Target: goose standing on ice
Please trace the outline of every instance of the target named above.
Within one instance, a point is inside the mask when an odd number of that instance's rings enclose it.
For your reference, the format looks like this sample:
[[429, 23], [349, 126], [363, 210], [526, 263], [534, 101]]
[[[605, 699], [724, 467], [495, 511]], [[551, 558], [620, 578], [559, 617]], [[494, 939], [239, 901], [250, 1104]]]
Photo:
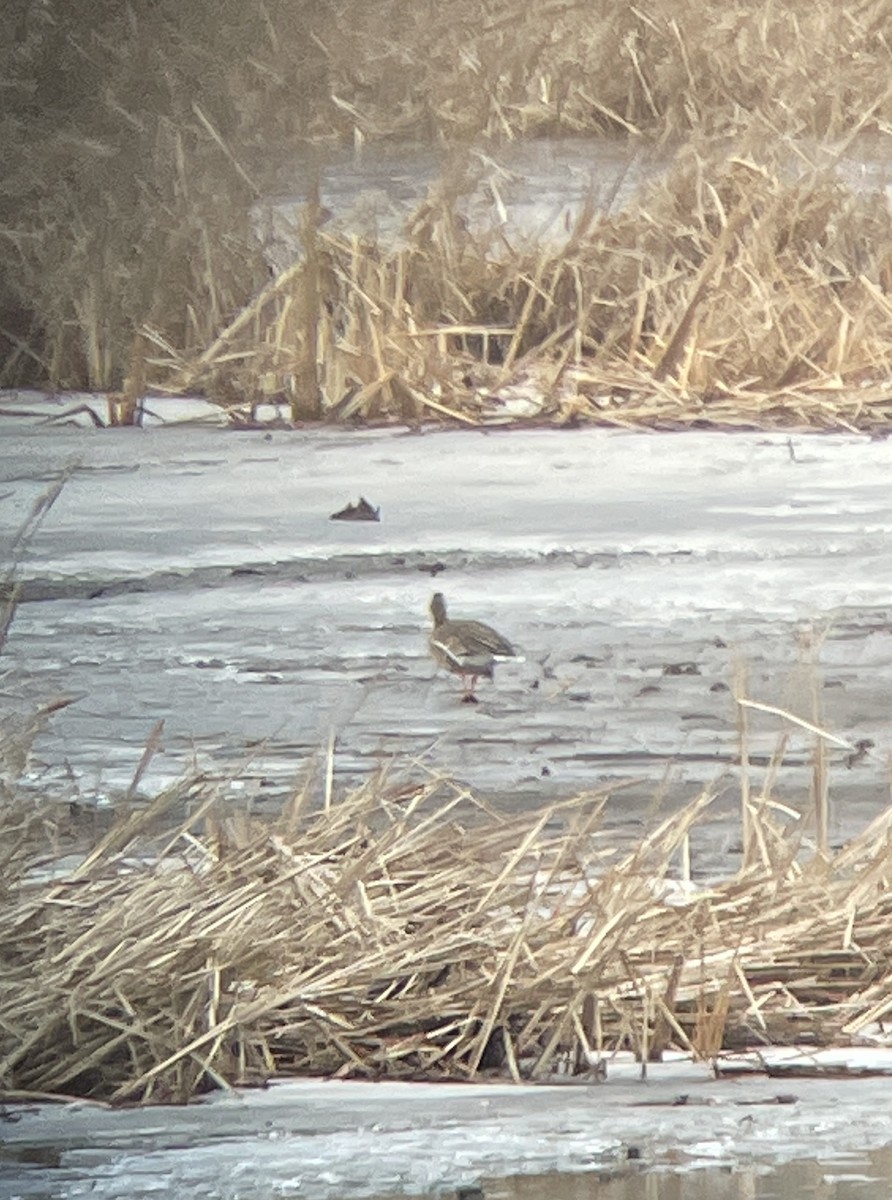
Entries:
[[440, 665], [461, 677], [464, 691], [462, 703], [478, 703], [475, 691], [477, 679], [482, 677], [493, 679], [495, 663], [506, 659], [515, 659], [519, 657], [510, 642], [487, 624], [474, 620], [454, 620], [447, 617], [446, 603], [442, 592], [433, 594], [430, 606], [433, 626], [429, 641], [431, 653]]

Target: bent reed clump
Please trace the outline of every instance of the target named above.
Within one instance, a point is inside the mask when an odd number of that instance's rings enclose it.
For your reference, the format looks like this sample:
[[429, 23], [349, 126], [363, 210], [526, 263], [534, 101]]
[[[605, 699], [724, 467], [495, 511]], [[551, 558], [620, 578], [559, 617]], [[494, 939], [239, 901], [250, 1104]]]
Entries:
[[808, 849], [801, 820], [783, 827], [770, 795], [745, 789], [744, 852], [739, 869], [696, 888], [669, 882], [688, 859], [690, 832], [709, 817], [708, 795], [655, 825], [631, 853], [617, 852], [599, 826], [608, 794], [595, 793], [522, 816], [500, 814], [445, 779], [393, 788], [382, 776], [319, 804], [309, 785], [296, 792], [275, 822], [259, 821], [220, 803], [220, 785], [197, 777], [168, 789], [142, 810], [123, 802], [118, 819], [86, 853], [51, 870], [60, 851], [58, 820], [33, 821], [34, 804], [5, 804], [0, 867], [4, 896], [0, 926], [0, 1093], [6, 1099], [69, 1094], [111, 1101], [184, 1101], [201, 1091], [295, 1073], [377, 1078], [470, 1080], [494, 1071], [519, 1081], [595, 1070], [616, 1049], [631, 1047], [644, 1062], [672, 1046], [712, 1061], [725, 1049], [774, 1043], [819, 1045], [846, 1043], [887, 1014], [892, 983], [889, 941], [892, 808], [837, 852]]
[[[885, 430], [892, 415], [888, 381], [892, 373], [890, 213], [880, 196], [855, 196], [824, 174], [793, 181], [748, 159], [734, 157], [710, 169], [694, 150], [683, 154], [667, 178], [651, 186], [638, 207], [615, 215], [585, 211], [563, 245], [512, 248], [509, 234], [471, 232], [451, 188], [419, 212], [408, 246], [390, 249], [314, 228], [307, 259], [283, 271], [200, 355], [153, 360], [174, 390], [220, 390], [224, 379], [237, 395], [286, 401], [298, 420], [311, 393], [318, 413], [338, 419], [454, 420], [474, 424], [531, 419], [559, 424], [586, 422], [623, 426]], [[307, 286], [317, 299], [307, 305]]]
[[[887, 423], [889, 219], [881, 197], [857, 197], [824, 176], [793, 178], [787, 165], [866, 133], [878, 140], [880, 158], [892, 111], [883, 3], [760, 5], [744, 14], [685, 0], [657, 0], [630, 8], [608, 3], [521, 5], [515, 0], [433, 5], [320, 5], [297, 0], [176, 10], [136, 4], [115, 12], [74, 0], [45, 21], [29, 9], [0, 61], [8, 81], [2, 129], [11, 148], [0, 206], [4, 238], [16, 265], [0, 286], [0, 384], [116, 389], [115, 420], [134, 420], [138, 394], [198, 389], [240, 411], [269, 398], [287, 403], [292, 419], [508, 420], [518, 411], [503, 402], [513, 387], [531, 393], [526, 419], [627, 424], [883, 428]], [[627, 212], [584, 213], [566, 246], [513, 246], [509, 232], [472, 235], [461, 221], [462, 194], [447, 177], [399, 250], [327, 233], [310, 204], [303, 231], [303, 262], [264, 286], [268, 271], [249, 215], [256, 198], [275, 190], [278, 164], [296, 147], [310, 148], [322, 168], [331, 145], [406, 139], [454, 148], [553, 134], [622, 138], [646, 146], [689, 145], [670, 176]]]

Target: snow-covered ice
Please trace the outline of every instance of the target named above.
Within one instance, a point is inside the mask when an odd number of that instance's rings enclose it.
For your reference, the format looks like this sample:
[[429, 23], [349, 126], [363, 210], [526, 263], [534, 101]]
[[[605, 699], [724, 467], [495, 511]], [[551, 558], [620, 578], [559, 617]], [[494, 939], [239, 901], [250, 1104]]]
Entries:
[[[460, 1187], [482, 1186], [484, 1194], [513, 1195], [495, 1182], [509, 1176], [552, 1177], [538, 1195], [561, 1195], [559, 1176], [624, 1176], [634, 1162], [634, 1172], [689, 1172], [716, 1168], [756, 1176], [790, 1163], [814, 1160], [839, 1176], [873, 1178], [882, 1172], [870, 1169], [869, 1153], [892, 1144], [892, 1110], [887, 1101], [889, 1078], [783, 1081], [762, 1076], [716, 1081], [704, 1067], [681, 1061], [649, 1065], [646, 1083], [626, 1055], [611, 1062], [606, 1083], [516, 1087], [508, 1084], [445, 1085], [287, 1081], [264, 1090], [218, 1095], [185, 1108], [108, 1110], [80, 1103], [13, 1111], [16, 1120], [4, 1124], [0, 1165], [0, 1200], [164, 1195], [209, 1200], [253, 1200], [289, 1196], [320, 1200], [394, 1196], [455, 1196]], [[883, 1052], [873, 1051], [872, 1063], [889, 1067]], [[860, 1193], [877, 1200], [889, 1192]]]
[[[835, 837], [852, 831], [885, 804], [892, 692], [891, 443], [846, 435], [795, 437], [746, 434], [635, 434], [600, 430], [507, 432], [305, 431], [238, 432], [194, 427], [102, 430], [4, 424], [0, 429], [0, 538], [9, 540], [49, 481], [67, 467], [72, 476], [19, 564], [23, 597], [6, 647], [2, 705], [25, 709], [59, 694], [76, 696], [42, 738], [32, 780], [93, 799], [127, 783], [154, 722], [165, 719], [164, 752], [153, 761], [149, 785], [177, 775], [193, 761], [222, 772], [240, 760], [240, 794], [273, 799], [335, 733], [335, 776], [354, 780], [391, 758], [453, 775], [490, 795], [524, 804], [608, 782], [638, 780], [607, 812], [619, 835], [634, 836], [655, 789], [679, 801], [714, 783], [725, 796], [729, 823], [724, 849], [736, 838], [734, 671], [743, 663], [751, 697], [813, 719], [812, 677], [806, 640], [820, 641], [822, 724], [849, 745], [873, 742], [860, 757], [834, 747]], [[488, 618], [522, 650], [525, 662], [502, 664], [478, 707], [459, 705], [456, 681], [438, 672], [427, 653], [428, 605], [433, 590], [444, 591], [453, 614]], [[808, 779], [811, 735], [793, 729], [778, 794], [795, 802]], [[751, 748], [757, 776], [786, 723], [755, 712]], [[381, 522], [334, 523], [329, 516], [362, 495], [381, 508]]]

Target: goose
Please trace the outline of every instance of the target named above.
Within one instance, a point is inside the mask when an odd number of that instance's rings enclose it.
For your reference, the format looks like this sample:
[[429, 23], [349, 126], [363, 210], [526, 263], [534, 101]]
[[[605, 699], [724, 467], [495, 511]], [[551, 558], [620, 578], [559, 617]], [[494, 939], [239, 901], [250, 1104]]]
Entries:
[[489, 625], [475, 620], [456, 620], [448, 618], [445, 599], [442, 593], [438, 592], [433, 595], [430, 605], [433, 627], [429, 641], [431, 654], [441, 666], [461, 677], [464, 691], [461, 703], [479, 703], [474, 691], [477, 679], [482, 677], [493, 679], [495, 663], [506, 659], [515, 659], [519, 657], [511, 643]]

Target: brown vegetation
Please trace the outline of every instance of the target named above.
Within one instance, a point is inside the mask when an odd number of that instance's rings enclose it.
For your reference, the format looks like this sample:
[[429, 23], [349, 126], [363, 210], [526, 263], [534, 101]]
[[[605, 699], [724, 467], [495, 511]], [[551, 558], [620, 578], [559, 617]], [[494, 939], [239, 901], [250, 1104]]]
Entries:
[[743, 788], [744, 846], [740, 870], [698, 889], [685, 888], [689, 832], [708, 817], [708, 796], [657, 824], [632, 853], [620, 855], [598, 829], [607, 794], [592, 794], [520, 818], [499, 814], [444, 780], [393, 788], [381, 777], [339, 798], [314, 799], [312, 786], [298, 791], [273, 826], [218, 805], [218, 786], [197, 778], [170, 789], [144, 809], [124, 800], [115, 823], [76, 863], [46, 874], [71, 835], [71, 816], [61, 820], [8, 788], [3, 798], [0, 1037], [0, 1091], [6, 1094], [79, 1094], [118, 1101], [183, 1099], [209, 1087], [258, 1082], [277, 1072], [403, 1078], [472, 1079], [492, 1069], [518, 1080], [592, 1071], [618, 1047], [631, 1047], [645, 1061], [673, 1045], [711, 1061], [725, 1048], [757, 1044], [846, 1042], [887, 1013], [892, 975], [888, 943], [891, 810], [838, 853], [805, 848], [802, 819], [784, 827], [769, 793]]
[[[119, 390], [115, 420], [133, 419], [138, 384], [165, 391], [199, 388], [231, 405], [285, 399], [296, 419], [499, 419], [501, 393], [515, 382], [545, 398], [531, 415], [549, 421], [883, 428], [888, 424], [889, 216], [881, 200], [857, 198], [821, 175], [794, 178], [783, 164], [807, 147], [885, 131], [892, 115], [885, 3], [756, 5], [741, 9], [668, 0], [630, 7], [608, 2], [519, 4], [516, 0], [409, 6], [390, 0], [364, 6], [274, 0], [263, 5], [51, 5], [51, 10], [18, 0], [14, 37], [0, 56], [6, 81], [3, 133], [10, 150], [0, 209], [9, 263], [0, 295], [0, 382]], [[291, 145], [314, 146], [320, 161], [338, 139], [427, 138], [448, 146], [556, 132], [688, 144], [671, 176], [633, 211], [584, 216], [567, 246], [509, 251], [468, 235], [456, 219], [462, 196], [449, 184], [420, 215], [406, 249], [361, 244], [324, 233], [310, 208], [303, 230], [304, 261], [264, 287], [267, 272], [249, 213]]]
[[557, 423], [578, 421], [671, 428], [690, 426], [887, 429], [892, 409], [887, 381], [892, 375], [892, 305], [884, 287], [892, 278], [892, 219], [880, 197], [856, 197], [823, 175], [795, 182], [739, 156], [711, 169], [691, 150], [635, 210], [614, 215], [585, 214], [565, 245], [512, 251], [469, 233], [456, 218], [454, 201], [428, 207], [409, 247], [389, 250], [318, 231], [315, 237], [314, 287], [319, 297], [309, 345], [299, 303], [307, 267], [297, 263], [268, 286], [200, 355], [155, 360], [174, 389], [213, 388], [224, 375], [242, 397], [289, 399], [296, 419], [308, 414], [301, 401], [302, 364], [313, 358], [323, 412], [339, 419], [452, 419], [475, 423], [514, 420], [504, 398], [525, 393], [527, 417]]

